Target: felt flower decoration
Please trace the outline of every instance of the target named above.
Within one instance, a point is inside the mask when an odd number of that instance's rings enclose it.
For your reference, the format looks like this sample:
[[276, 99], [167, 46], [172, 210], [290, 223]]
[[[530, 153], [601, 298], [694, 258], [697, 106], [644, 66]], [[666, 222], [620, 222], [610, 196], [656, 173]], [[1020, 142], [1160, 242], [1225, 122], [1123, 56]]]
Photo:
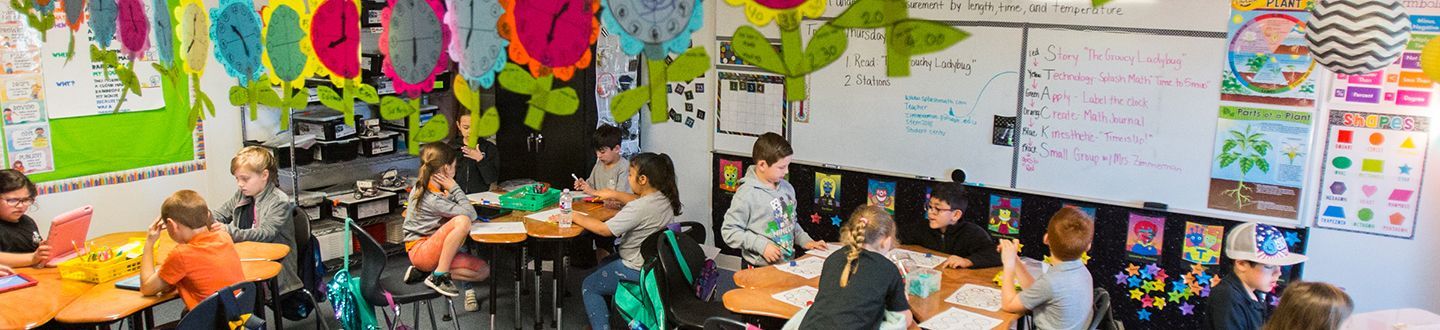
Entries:
[[311, 24], [309, 16], [302, 0], [273, 0], [263, 9], [262, 16], [265, 22], [262, 32], [264, 36], [264, 55], [262, 59], [271, 84], [289, 83], [298, 86], [302, 85], [305, 79], [315, 74], [318, 63], [312, 59], [314, 53], [308, 33]]
[[179, 47], [184, 63], [183, 70], [197, 77], [202, 75], [209, 56], [209, 51], [211, 47], [210, 28], [210, 19], [206, 8], [201, 0], [181, 0], [176, 10], [175, 15], [179, 22], [176, 33], [180, 42]]
[[489, 88], [494, 84], [496, 74], [503, 69], [507, 61], [506, 49], [510, 42], [499, 35], [497, 28], [498, 23], [505, 10], [496, 0], [447, 0], [447, 6], [450, 10], [446, 12], [444, 22], [451, 33], [451, 38], [448, 51], [450, 58], [458, 64], [460, 74], [472, 87]]
[[681, 54], [689, 47], [692, 33], [703, 26], [703, 12], [700, 0], [606, 0], [602, 14], [603, 23], [621, 37], [622, 50], [629, 55], [635, 55], [645, 51], [645, 56], [652, 59], [663, 58], [667, 53]]
[[226, 70], [227, 74], [239, 80], [240, 85], [247, 86], [252, 81], [262, 79], [264, 71], [261, 62], [263, 51], [261, 40], [262, 27], [261, 20], [251, 1], [247, 0], [221, 0], [218, 8], [210, 13], [212, 22], [210, 36], [217, 59]]
[[384, 73], [392, 79], [397, 93], [414, 98], [433, 89], [436, 76], [446, 69], [448, 59], [444, 52], [450, 38], [450, 30], [442, 28], [443, 10], [440, 0], [390, 0], [390, 5], [382, 11], [382, 22], [384, 28], [379, 39], [379, 48], [385, 56], [383, 67]]
[[312, 22], [309, 35], [315, 58], [321, 65], [317, 67], [317, 73], [327, 76], [337, 85], [344, 85], [346, 81], [357, 81], [360, 73], [360, 5], [354, 0], [325, 0], [313, 11]]
[[753, 24], [759, 26], [766, 26], [772, 21], [776, 21], [780, 26], [782, 30], [796, 29], [800, 20], [807, 17], [812, 18], [821, 16], [825, 9], [825, 0], [725, 0], [727, 4], [734, 6], [743, 6], [746, 18]]
[[144, 5], [141, 0], [118, 0], [116, 4], [118, 9], [118, 26], [121, 45], [121, 53], [130, 58], [138, 58], [149, 49], [149, 36], [150, 22]]
[[599, 32], [599, 22], [595, 16], [600, 7], [599, 0], [559, 0], [537, 1], [500, 0], [506, 10], [498, 26], [500, 34], [510, 41], [509, 54], [512, 60], [527, 67], [533, 78], [552, 74], [561, 80], [569, 81], [576, 70], [588, 67], [593, 60], [590, 48], [596, 42]]

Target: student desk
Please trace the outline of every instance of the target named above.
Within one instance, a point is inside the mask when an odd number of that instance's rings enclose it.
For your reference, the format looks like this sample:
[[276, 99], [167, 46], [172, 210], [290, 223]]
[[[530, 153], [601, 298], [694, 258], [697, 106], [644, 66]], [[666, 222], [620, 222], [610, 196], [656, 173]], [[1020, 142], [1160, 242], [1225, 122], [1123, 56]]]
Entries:
[[[727, 309], [739, 314], [753, 315], [783, 319], [788, 319], [800, 311], [799, 307], [774, 299], [772, 295], [802, 286], [819, 287], [819, 277], [808, 279], [782, 271], [772, 266], [737, 271], [734, 278], [740, 288], [727, 292], [722, 299]], [[911, 310], [917, 318], [923, 322], [932, 316], [953, 307], [1002, 320], [1001, 328], [1007, 328], [1019, 318], [1018, 314], [980, 310], [947, 303], [943, 300], [964, 284], [974, 284], [997, 288], [993, 281], [994, 276], [1000, 271], [999, 267], [980, 269], [942, 269], [941, 289], [924, 298], [909, 296]], [[949, 256], [916, 246], [905, 245], [899, 248], [941, 256]], [[810, 254], [801, 258], [817, 258]], [[845, 257], [842, 255], [832, 255], [832, 257]]]
[[0, 294], [0, 321], [0, 329], [30, 329], [43, 325], [52, 319], [64, 307], [91, 289], [95, 284], [76, 281], [68, 281], [62, 280], [57, 268], [50, 268], [38, 269], [30, 267], [15, 268], [17, 273], [29, 275], [39, 282], [36, 286]]
[[[501, 246], [513, 246], [518, 250], [516, 254], [516, 266], [514, 271], [515, 285], [515, 305], [514, 324], [518, 330], [521, 319], [520, 312], [521, 275], [525, 250], [523, 244], [527, 238], [527, 234], [471, 234], [470, 236], [473, 241], [491, 246], [489, 262], [492, 266], [498, 257]], [[494, 329], [497, 313], [497, 290], [498, 282], [496, 273], [492, 267], [490, 276], [488, 280], [491, 294], [489, 296], [490, 304], [490, 324], [489, 329]], [[513, 217], [508, 215], [488, 221], [490, 222], [523, 222], [524, 217]], [[538, 292], [535, 303], [538, 307]]]

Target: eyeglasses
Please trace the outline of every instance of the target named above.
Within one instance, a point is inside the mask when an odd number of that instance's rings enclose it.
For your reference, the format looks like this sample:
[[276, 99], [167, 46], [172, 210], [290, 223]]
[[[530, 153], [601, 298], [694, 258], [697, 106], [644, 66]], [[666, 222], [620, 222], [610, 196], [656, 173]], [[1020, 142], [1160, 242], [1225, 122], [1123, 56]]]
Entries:
[[25, 198], [4, 198], [3, 201], [8, 205], [12, 207], [18, 207], [22, 205], [32, 205], [36, 200], [32, 197]]
[[944, 212], [953, 211], [957, 210], [953, 208], [940, 208], [932, 206], [927, 204], [925, 207], [925, 211], [928, 213], [933, 214], [938, 214]]

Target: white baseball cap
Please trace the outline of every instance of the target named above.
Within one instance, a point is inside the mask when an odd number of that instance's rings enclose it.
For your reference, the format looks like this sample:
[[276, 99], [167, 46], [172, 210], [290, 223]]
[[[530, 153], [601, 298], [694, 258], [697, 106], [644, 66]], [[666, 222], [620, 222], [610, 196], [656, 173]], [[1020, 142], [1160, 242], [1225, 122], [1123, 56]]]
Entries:
[[1232, 229], [1226, 239], [1225, 253], [1232, 259], [1239, 260], [1245, 260], [1270, 265], [1288, 266], [1304, 262], [1309, 258], [1303, 255], [1290, 252], [1288, 242], [1284, 234], [1279, 230], [1269, 225], [1254, 223], [1244, 223]]

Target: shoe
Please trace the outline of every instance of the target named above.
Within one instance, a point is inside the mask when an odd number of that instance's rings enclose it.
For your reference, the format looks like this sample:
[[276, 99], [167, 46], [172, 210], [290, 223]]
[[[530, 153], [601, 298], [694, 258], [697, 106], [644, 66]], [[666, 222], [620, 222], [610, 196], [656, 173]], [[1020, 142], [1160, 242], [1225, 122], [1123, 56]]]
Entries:
[[459, 296], [459, 290], [452, 282], [449, 274], [442, 275], [432, 275], [425, 279], [424, 284], [441, 294], [446, 296], [453, 297]]
[[406, 284], [416, 284], [426, 279], [428, 274], [418, 269], [413, 266], [409, 266], [403, 278], [403, 282]]
[[475, 312], [479, 310], [479, 303], [475, 292], [472, 288], [471, 290], [465, 290], [464, 309], [468, 312]]

